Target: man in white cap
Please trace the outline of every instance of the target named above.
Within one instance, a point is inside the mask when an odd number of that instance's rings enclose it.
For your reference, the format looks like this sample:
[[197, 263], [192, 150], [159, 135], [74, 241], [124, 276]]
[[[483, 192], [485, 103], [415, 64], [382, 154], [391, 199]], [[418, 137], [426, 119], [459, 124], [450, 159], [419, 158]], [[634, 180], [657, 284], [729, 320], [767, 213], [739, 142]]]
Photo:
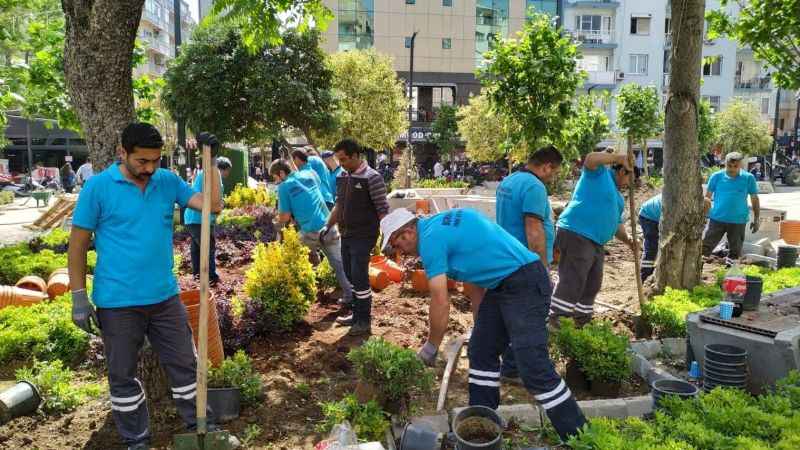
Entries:
[[429, 281], [431, 295], [428, 339], [417, 355], [428, 364], [432, 366], [447, 329], [450, 305], [447, 284], [448, 277], [465, 283], [465, 288], [477, 309], [475, 324], [469, 343], [469, 387], [470, 405], [480, 405], [496, 409], [499, 405], [500, 357], [510, 345], [515, 354], [519, 374], [525, 386], [542, 405], [558, 434], [565, 441], [583, 426], [585, 419], [572, 393], [556, 372], [548, 353], [548, 331], [546, 326], [552, 290], [547, 270], [537, 254], [531, 252], [509, 233], [473, 209], [454, 209], [426, 218], [418, 218], [404, 208], [392, 212], [381, 220], [382, 246], [383, 251], [390, 245], [407, 255], [420, 256]]
[[750, 224], [750, 231], [755, 234], [759, 228], [760, 206], [757, 183], [754, 176], [741, 168], [742, 154], [738, 152], [731, 152], [726, 155], [726, 168], [715, 173], [710, 176], [707, 187], [706, 198], [712, 201], [708, 224], [703, 237], [702, 251], [704, 256], [708, 256], [726, 235], [729, 248], [728, 259], [733, 260], [740, 258], [745, 234], [745, 228], [749, 218], [749, 209], [746, 197], [750, 196], [753, 212], [753, 220]]

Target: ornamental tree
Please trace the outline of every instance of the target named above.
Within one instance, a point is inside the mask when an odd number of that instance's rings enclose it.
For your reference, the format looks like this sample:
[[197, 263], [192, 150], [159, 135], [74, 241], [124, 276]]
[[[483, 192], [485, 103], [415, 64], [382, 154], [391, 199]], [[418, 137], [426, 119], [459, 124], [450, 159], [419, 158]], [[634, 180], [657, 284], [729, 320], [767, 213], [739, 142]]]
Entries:
[[701, 154], [708, 152], [711, 146], [716, 143], [719, 135], [718, 124], [714, 113], [712, 112], [710, 102], [707, 100], [701, 100], [699, 104], [698, 115], [698, 123], [697, 127], [698, 131], [698, 148]]
[[574, 106], [574, 113], [563, 129], [561, 139], [558, 146], [568, 161], [578, 159], [593, 151], [596, 147], [610, 132], [609, 120], [604, 110], [599, 107], [597, 103], [605, 100], [604, 96], [590, 95], [581, 95]]
[[504, 158], [508, 156], [513, 160], [520, 162], [526, 159], [526, 148], [523, 143], [513, 145], [510, 138], [510, 130], [519, 126], [494, 111], [485, 93], [483, 91], [480, 95], [471, 97], [468, 104], [460, 107], [457, 112], [458, 128], [459, 134], [466, 143], [466, 154], [472, 160], [482, 162], [493, 162]]
[[717, 114], [715, 120], [718, 131], [717, 143], [721, 145], [724, 152], [738, 151], [745, 155], [759, 155], [769, 152], [772, 140], [767, 122], [762, 119], [759, 109], [753, 102], [739, 98], [731, 100], [721, 112]]
[[442, 105], [437, 114], [436, 118], [432, 124], [431, 129], [431, 142], [438, 146], [440, 154], [447, 155], [452, 160], [453, 156], [452, 153], [459, 141], [458, 126], [456, 115], [457, 110], [455, 106]]
[[642, 146], [642, 154], [644, 162], [645, 175], [648, 175], [648, 153], [646, 139], [658, 135], [663, 129], [663, 122], [664, 118], [660, 108], [659, 94], [654, 86], [644, 86], [631, 83], [623, 86], [617, 96], [619, 108], [617, 118], [617, 126], [627, 134], [630, 145], [634, 142], [640, 142]]

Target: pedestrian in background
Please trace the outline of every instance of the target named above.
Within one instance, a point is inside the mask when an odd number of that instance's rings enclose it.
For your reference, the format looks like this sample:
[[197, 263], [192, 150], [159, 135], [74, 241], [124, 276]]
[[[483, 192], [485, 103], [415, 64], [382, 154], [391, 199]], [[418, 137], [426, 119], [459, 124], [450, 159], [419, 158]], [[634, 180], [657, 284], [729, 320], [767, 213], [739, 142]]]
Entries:
[[76, 183], [76, 175], [72, 168], [71, 163], [67, 162], [62, 167], [60, 171], [61, 184], [63, 188], [66, 193], [72, 193], [73, 190]]
[[94, 174], [91, 157], [87, 157], [84, 163], [78, 169], [76, 173], [76, 181], [78, 185], [83, 186], [86, 181], [91, 178]]
[[336, 199], [336, 179], [343, 170], [335, 156], [333, 151], [328, 150], [322, 152], [321, 156], [329, 171], [327, 181], [334, 203]]

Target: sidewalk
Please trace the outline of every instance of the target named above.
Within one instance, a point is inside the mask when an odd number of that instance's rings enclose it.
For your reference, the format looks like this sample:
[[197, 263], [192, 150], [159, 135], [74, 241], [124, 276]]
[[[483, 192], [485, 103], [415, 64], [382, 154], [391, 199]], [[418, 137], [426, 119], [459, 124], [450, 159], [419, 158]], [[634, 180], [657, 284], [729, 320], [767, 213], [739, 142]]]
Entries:
[[0, 246], [9, 245], [28, 240], [35, 236], [37, 232], [31, 231], [23, 226], [33, 223], [47, 208], [55, 203], [55, 199], [51, 198], [49, 206], [43, 206], [37, 209], [35, 199], [23, 199], [18, 198], [11, 204], [0, 206]]

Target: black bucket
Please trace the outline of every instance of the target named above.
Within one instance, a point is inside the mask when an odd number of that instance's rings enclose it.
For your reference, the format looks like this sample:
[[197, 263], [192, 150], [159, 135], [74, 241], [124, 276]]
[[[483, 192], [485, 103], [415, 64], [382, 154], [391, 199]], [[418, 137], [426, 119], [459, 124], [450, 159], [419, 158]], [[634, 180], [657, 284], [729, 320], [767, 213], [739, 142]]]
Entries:
[[503, 443], [502, 439], [503, 423], [502, 419], [493, 409], [482, 406], [471, 406], [464, 409], [457, 414], [453, 420], [452, 427], [456, 440], [456, 450], [498, 450], [502, 449]]
[[747, 351], [739, 347], [725, 344], [708, 344], [704, 346], [705, 352], [705, 360], [723, 364], [739, 364], [746, 363], [747, 359]]
[[697, 387], [683, 380], [667, 379], [661, 379], [653, 382], [651, 386], [651, 393], [654, 403], [654, 408], [659, 409], [661, 399], [667, 396], [676, 396], [685, 399], [696, 397], [699, 391]]
[[742, 303], [743, 311], [753, 311], [757, 310], [760, 303], [763, 285], [763, 279], [760, 277], [747, 275], [746, 280], [746, 292]]
[[35, 412], [41, 402], [41, 397], [36, 386], [29, 382], [25, 381], [20, 381], [15, 385], [8, 389], [0, 393], [0, 423], [5, 423], [15, 418]]
[[731, 376], [707, 371], [704, 375], [704, 380], [712, 382], [719, 385], [733, 386], [738, 387], [743, 387], [747, 385], [747, 375], [735, 375]]
[[426, 424], [419, 424], [409, 423], [405, 428], [403, 432], [399, 449], [402, 450], [440, 450], [442, 446], [442, 435], [434, 431]]
[[209, 388], [207, 394], [208, 404], [211, 409], [212, 417], [216, 423], [226, 423], [239, 417], [241, 406], [241, 392], [239, 388]]
[[779, 246], [777, 253], [777, 267], [778, 269], [790, 267], [794, 267], [796, 265], [798, 257], [798, 247], [794, 246]]
[[725, 365], [706, 360], [704, 366], [704, 370], [708, 371], [709, 370], [719, 373], [733, 375], [741, 375], [747, 373], [747, 369], [746, 364], [729, 365]]

